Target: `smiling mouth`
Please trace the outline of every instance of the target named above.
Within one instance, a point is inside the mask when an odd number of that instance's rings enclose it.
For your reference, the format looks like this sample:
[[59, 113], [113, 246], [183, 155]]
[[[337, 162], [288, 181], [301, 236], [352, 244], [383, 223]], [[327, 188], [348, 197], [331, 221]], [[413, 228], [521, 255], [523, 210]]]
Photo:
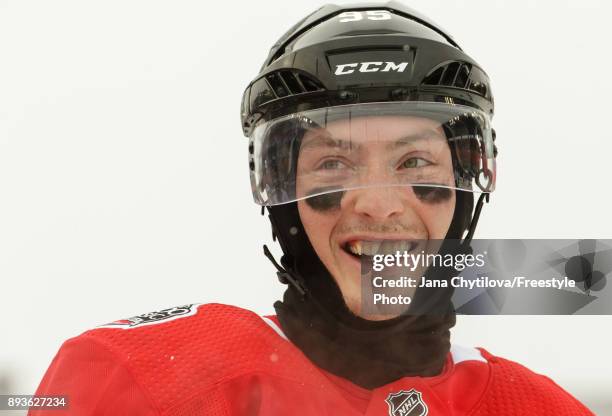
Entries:
[[398, 252], [412, 252], [417, 246], [417, 241], [401, 240], [349, 240], [341, 247], [345, 252], [354, 257], [359, 259], [365, 256], [370, 257], [379, 254], [392, 254], [394, 255]]

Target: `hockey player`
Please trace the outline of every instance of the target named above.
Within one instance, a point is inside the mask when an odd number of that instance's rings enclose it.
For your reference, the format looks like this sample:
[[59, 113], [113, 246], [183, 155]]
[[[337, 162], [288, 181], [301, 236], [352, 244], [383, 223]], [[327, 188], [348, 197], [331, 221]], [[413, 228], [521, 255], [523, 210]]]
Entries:
[[300, 21], [273, 46], [257, 78], [246, 88], [241, 108], [242, 127], [249, 140], [249, 164], [254, 200], [267, 209], [274, 233], [284, 253], [279, 264], [265, 248], [287, 290], [282, 301], [275, 304], [277, 315], [266, 317], [236, 307], [218, 304], [189, 304], [118, 321], [90, 330], [64, 343], [41, 382], [37, 395], [68, 395], [68, 411], [52, 410], [48, 414], [189, 416], [196, 415], [369, 415], [373, 416], [478, 415], [587, 415], [592, 413], [550, 379], [479, 348], [464, 348], [450, 344], [449, 330], [456, 322], [448, 291], [413, 291], [414, 303], [400, 312], [366, 310], [360, 279], [363, 260], [379, 252], [413, 250], [415, 242], [439, 239], [470, 242], [482, 207], [495, 185], [495, 134], [489, 122], [493, 114], [493, 97], [487, 75], [448, 34], [420, 14], [394, 2], [383, 4], [327, 5]]

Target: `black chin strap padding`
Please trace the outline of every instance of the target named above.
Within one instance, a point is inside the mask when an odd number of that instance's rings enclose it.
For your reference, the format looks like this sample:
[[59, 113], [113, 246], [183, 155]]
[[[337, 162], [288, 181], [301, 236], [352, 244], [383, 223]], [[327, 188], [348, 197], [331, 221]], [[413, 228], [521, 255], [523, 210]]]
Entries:
[[291, 284], [300, 294], [303, 298], [306, 295], [307, 291], [300, 278], [295, 276], [292, 272], [284, 268], [277, 262], [267, 246], [268, 245], [263, 245], [264, 254], [271, 262], [277, 270], [277, 276], [280, 282], [284, 284]]
[[463, 243], [465, 246], [469, 245], [473, 237], [485, 200], [488, 204], [490, 193], [481, 193], [476, 206], [473, 217], [468, 230], [468, 233]]

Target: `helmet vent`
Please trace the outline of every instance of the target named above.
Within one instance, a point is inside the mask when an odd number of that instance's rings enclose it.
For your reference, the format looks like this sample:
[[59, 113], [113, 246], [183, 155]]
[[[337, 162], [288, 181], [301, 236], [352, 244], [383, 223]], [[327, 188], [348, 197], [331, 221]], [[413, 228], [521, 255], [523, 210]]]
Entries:
[[458, 71], [461, 66], [461, 64], [457, 62], [453, 62], [446, 66], [446, 69], [442, 75], [440, 84], [446, 86], [454, 86], [454, 84]]
[[305, 90], [301, 84], [301, 83], [293, 73], [289, 71], [281, 71], [279, 74], [286, 84], [290, 90], [291, 94], [298, 94], [304, 92]]
[[291, 95], [307, 92], [319, 91], [323, 89], [319, 83], [310, 77], [302, 73], [297, 73], [285, 70], [283, 71], [276, 71], [266, 76], [267, 81], [277, 97], [279, 98]]
[[484, 72], [478, 68], [474, 67], [470, 74], [468, 82], [467, 89], [475, 92], [489, 99], [491, 98], [491, 93], [488, 78]]
[[286, 70], [281, 70], [270, 73], [254, 82], [251, 87], [250, 96], [250, 107], [251, 111], [259, 106], [278, 98], [304, 93], [324, 90], [321, 84], [313, 78], [302, 72]]
[[427, 75], [422, 83], [424, 85], [439, 85], [440, 82], [445, 71], [446, 67], [439, 67], [436, 69], [428, 75]]
[[435, 85], [450, 86], [462, 88], [465, 88], [471, 69], [471, 65], [459, 62], [452, 62], [438, 67], [427, 75], [422, 83], [424, 85]]
[[270, 86], [274, 92], [277, 97], [284, 97], [290, 94], [287, 83], [280, 76], [279, 72], [275, 72], [270, 74], [266, 77]]
[[468, 81], [469, 76], [471, 68], [468, 65], [464, 64], [459, 68], [455, 78], [454, 86], [461, 88], [465, 88]]
[[323, 90], [324, 89], [321, 84], [312, 78], [302, 73], [297, 75], [299, 80], [300, 80], [307, 92], [311, 92]]
[[423, 80], [422, 85], [450, 86], [469, 90], [485, 97], [489, 99], [488, 79], [482, 70], [467, 63], [459, 62], [450, 62], [436, 68], [427, 75]]

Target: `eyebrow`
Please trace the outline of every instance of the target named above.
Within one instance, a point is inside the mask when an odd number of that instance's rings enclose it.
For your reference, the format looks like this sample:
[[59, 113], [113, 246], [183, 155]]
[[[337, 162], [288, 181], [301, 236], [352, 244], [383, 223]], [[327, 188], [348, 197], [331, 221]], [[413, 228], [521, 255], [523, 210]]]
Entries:
[[311, 139], [307, 139], [302, 145], [301, 149], [323, 147], [347, 149], [359, 148], [361, 145], [352, 141], [334, 138], [329, 135], [319, 134]]
[[444, 139], [438, 132], [434, 130], [429, 129], [414, 134], [402, 137], [388, 144], [386, 148], [395, 148], [403, 146], [409, 145], [415, 142], [420, 141], [440, 140]]
[[[355, 143], [354, 141], [334, 138], [327, 134], [319, 134], [306, 140], [302, 145], [301, 149], [316, 148], [326, 147], [327, 148], [337, 148], [347, 150], [356, 150], [361, 147], [361, 143]], [[392, 141], [385, 146], [389, 149], [395, 149], [402, 146], [406, 146], [419, 141], [440, 140], [445, 139], [435, 130], [428, 129], [417, 133], [401, 137]]]

